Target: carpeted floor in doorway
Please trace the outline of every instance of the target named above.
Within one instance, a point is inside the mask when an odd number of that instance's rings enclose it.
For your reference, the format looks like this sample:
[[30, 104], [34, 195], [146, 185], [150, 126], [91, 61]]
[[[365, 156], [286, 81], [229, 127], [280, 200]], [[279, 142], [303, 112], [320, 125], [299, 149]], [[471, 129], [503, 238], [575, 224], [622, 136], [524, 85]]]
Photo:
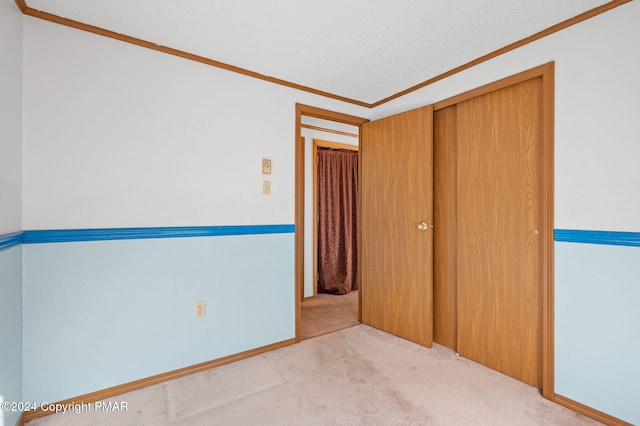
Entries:
[[301, 339], [305, 339], [325, 334], [353, 326], [359, 324], [358, 317], [358, 291], [356, 290], [344, 295], [334, 295], [322, 293], [318, 293], [316, 299], [301, 302], [301, 321], [300, 325]]

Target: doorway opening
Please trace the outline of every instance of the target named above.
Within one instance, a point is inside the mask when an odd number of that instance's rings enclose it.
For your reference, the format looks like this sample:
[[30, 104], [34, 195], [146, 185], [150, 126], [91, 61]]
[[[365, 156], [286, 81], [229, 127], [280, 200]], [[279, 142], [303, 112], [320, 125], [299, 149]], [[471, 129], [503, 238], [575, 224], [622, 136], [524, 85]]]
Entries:
[[369, 120], [308, 106], [297, 104], [296, 109], [296, 158], [295, 229], [296, 327], [296, 341], [348, 327], [360, 321], [359, 296], [357, 290], [340, 296], [332, 294], [318, 292], [318, 228], [317, 159], [319, 149], [340, 150], [358, 150], [360, 125]]
[[[306, 245], [311, 240], [312, 250], [304, 256], [312, 256], [313, 270], [305, 273], [305, 293], [308, 287], [313, 287], [302, 301], [301, 314], [301, 340], [346, 328], [358, 324], [357, 280], [358, 176], [358, 140], [357, 133], [343, 133], [343, 143], [313, 139], [311, 152], [313, 205], [311, 218], [313, 233], [305, 232]], [[303, 135], [308, 132], [303, 119]], [[340, 139], [333, 135], [332, 140]], [[331, 122], [333, 128], [337, 123]]]

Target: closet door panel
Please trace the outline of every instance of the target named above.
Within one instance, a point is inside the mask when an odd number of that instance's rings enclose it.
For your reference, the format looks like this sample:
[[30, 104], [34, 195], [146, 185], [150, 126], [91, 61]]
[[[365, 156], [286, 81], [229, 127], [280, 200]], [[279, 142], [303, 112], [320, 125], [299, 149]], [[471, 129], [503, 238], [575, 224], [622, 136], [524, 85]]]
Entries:
[[362, 126], [360, 157], [361, 220], [360, 225], [360, 287], [362, 322], [377, 328], [426, 346], [432, 346], [433, 326], [433, 229], [433, 167], [432, 137], [433, 109], [429, 106], [367, 123]]
[[457, 351], [456, 334], [457, 330], [456, 295], [456, 210], [457, 203], [456, 188], [456, 106], [454, 105], [434, 112], [434, 244], [435, 248], [434, 257], [434, 342]]
[[457, 192], [458, 196], [457, 239], [457, 272], [458, 352], [463, 356], [537, 387], [542, 387], [542, 243], [539, 230], [542, 225], [542, 78], [535, 78], [457, 104]]

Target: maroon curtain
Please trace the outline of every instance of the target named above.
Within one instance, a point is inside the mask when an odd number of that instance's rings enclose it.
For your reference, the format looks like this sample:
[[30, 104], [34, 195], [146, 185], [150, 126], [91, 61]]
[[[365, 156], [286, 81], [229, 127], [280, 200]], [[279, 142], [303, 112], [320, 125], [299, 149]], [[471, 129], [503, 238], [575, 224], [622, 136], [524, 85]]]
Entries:
[[358, 199], [357, 188], [358, 166], [358, 151], [326, 149], [318, 148], [318, 260], [318, 291], [322, 293], [345, 294], [357, 289], [357, 233]]

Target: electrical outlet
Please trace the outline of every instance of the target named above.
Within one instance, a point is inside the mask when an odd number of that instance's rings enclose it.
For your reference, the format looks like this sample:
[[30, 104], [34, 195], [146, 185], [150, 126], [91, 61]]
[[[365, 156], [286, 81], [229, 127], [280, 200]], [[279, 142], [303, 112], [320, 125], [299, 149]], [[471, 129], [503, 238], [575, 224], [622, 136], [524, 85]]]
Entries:
[[204, 301], [199, 301], [195, 303], [195, 318], [201, 318], [205, 317], [206, 313], [206, 302]]

